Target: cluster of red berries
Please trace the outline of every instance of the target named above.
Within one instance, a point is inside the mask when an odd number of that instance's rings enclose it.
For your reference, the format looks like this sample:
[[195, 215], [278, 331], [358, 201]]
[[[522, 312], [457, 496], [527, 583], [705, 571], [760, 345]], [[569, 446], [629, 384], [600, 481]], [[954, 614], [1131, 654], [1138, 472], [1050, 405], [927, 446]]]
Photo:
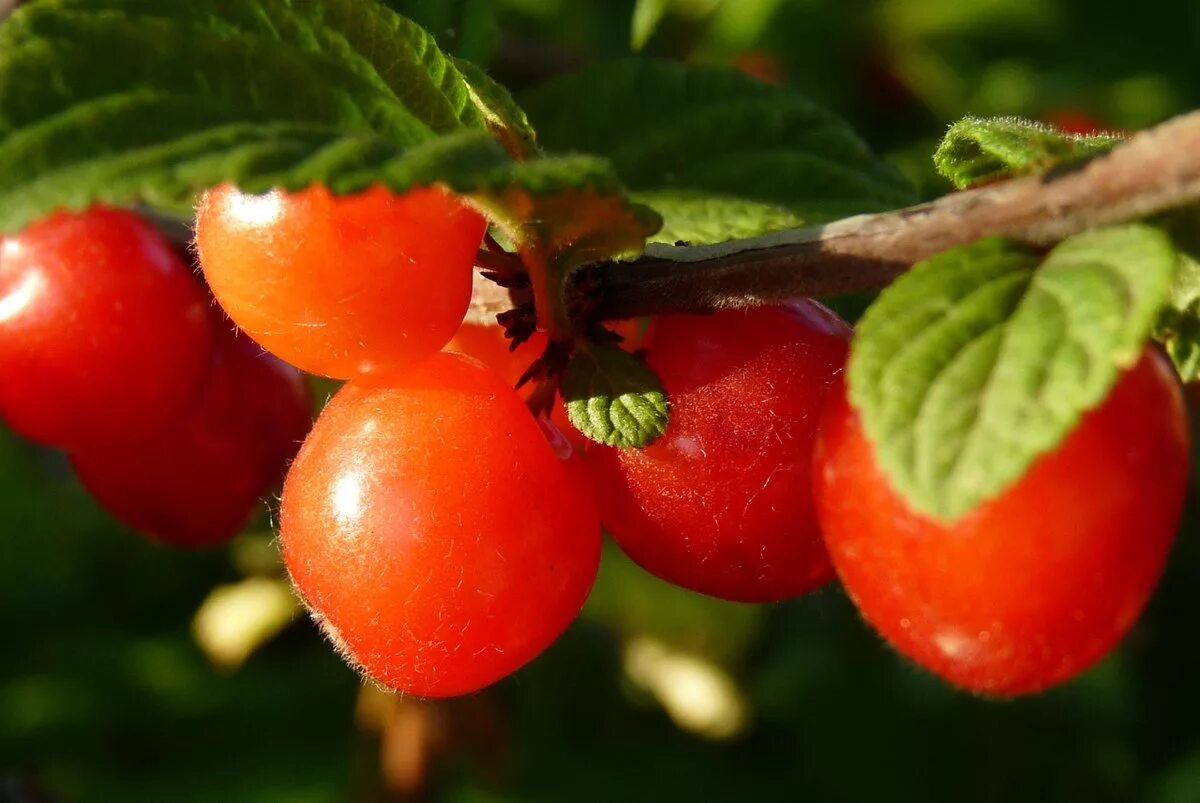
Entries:
[[[1180, 389], [1168, 363], [1151, 349], [1058, 449], [1040, 459], [1020, 483], [950, 526], [912, 512], [882, 475], [841, 380], [851, 329], [843, 320], [813, 301], [703, 316], [659, 316], [645, 335], [645, 360], [663, 381], [672, 405], [671, 425], [659, 442], [639, 451], [590, 446], [585, 457], [562, 459], [511, 385], [545, 345], [540, 337], [510, 352], [500, 328], [464, 326], [473, 260], [486, 223], [440, 190], [335, 199], [323, 190], [249, 197], [224, 187], [210, 194], [200, 209], [197, 241], [208, 281], [231, 316], [263, 345], [302, 368], [350, 380], [321, 416], [287, 477], [281, 515], [283, 552], [297, 588], [343, 652], [375, 679], [413, 694], [441, 696], [472, 691], [515, 670], [550, 643], [578, 612], [596, 575], [601, 521], [628, 555], [655, 575], [686, 588], [732, 600], [761, 603], [799, 596], [839, 576], [865, 616], [900, 650], [960, 686], [1003, 695], [1040, 689], [1077, 674], [1107, 652], [1131, 626], [1158, 580], [1180, 515], [1190, 450]], [[448, 343], [488, 366], [436, 350]]]
[[[287, 475], [279, 516], [283, 554], [296, 587], [331, 638], [351, 661], [382, 683], [422, 696], [445, 696], [473, 691], [517, 669], [547, 647], [578, 613], [596, 577], [600, 553], [600, 523], [579, 462], [562, 460], [539, 424], [510, 380], [459, 354], [440, 351], [462, 327], [472, 292], [473, 265], [486, 229], [486, 220], [441, 189], [420, 189], [398, 197], [378, 188], [354, 197], [334, 197], [322, 188], [252, 197], [223, 186], [209, 192], [199, 207], [196, 235], [202, 269], [218, 300], [244, 332], [300, 369], [348, 381], [324, 409]], [[504, 339], [498, 327], [475, 341], [485, 345]]]
[[185, 260], [151, 224], [130, 212], [96, 206], [80, 214], [57, 212], [0, 244], [0, 418], [31, 440], [66, 450], [83, 484], [104, 507], [130, 527], [171, 544], [206, 547], [240, 532], [263, 496], [277, 483], [311, 423], [310, 400], [301, 374], [230, 329]]
[[[806, 299], [776, 307], [657, 317], [644, 337], [643, 356], [668, 391], [673, 418], [663, 437], [644, 450], [565, 449], [552, 421], [534, 415], [512, 384], [546, 344], [542, 335], [511, 351], [501, 328], [463, 324], [485, 220], [440, 188], [334, 197], [322, 188], [253, 196], [223, 186], [207, 193], [198, 211], [197, 246], [207, 284], [233, 321], [261, 346], [303, 370], [347, 381], [315, 423], [287, 474], [279, 517], [283, 555], [297, 590], [345, 657], [380, 682], [411, 694], [439, 697], [471, 692], [516, 670], [548, 646], [578, 613], [597, 575], [602, 522], [629, 557], [665, 581], [732, 601], [767, 602], [800, 596], [838, 577], [865, 617], [899, 650], [959, 686], [998, 695], [1042, 689], [1079, 673], [1111, 649], [1133, 624], [1160, 575], [1181, 513], [1190, 453], [1179, 382], [1162, 356], [1151, 348], [1057, 449], [1039, 459], [1020, 482], [951, 525], [915, 513], [890, 487], [841, 381], [852, 329], [828, 309]], [[279, 377], [279, 364], [198, 394], [205, 359], [213, 387], [239, 340], [209, 335], [203, 296], [169, 249], [132, 215], [99, 210], [73, 251], [42, 241], [77, 219], [59, 215], [8, 244], [0, 268], [0, 408], [17, 429], [74, 450], [82, 476], [115, 511], [159, 481], [164, 500], [205, 520], [196, 501], [249, 486], [243, 477], [209, 476], [244, 433], [278, 465], [299, 429], [264, 374]], [[203, 472], [175, 453], [182, 436], [146, 422], [190, 397], [201, 400], [182, 425]], [[151, 284], [163, 285], [138, 317], [112, 299], [146, 299]], [[135, 447], [102, 437], [126, 427], [147, 434]], [[199, 481], [205, 491], [178, 501], [167, 488]], [[70, 351], [69, 370], [47, 368], [49, 356]], [[97, 341], [119, 337], [125, 351], [99, 353]]]

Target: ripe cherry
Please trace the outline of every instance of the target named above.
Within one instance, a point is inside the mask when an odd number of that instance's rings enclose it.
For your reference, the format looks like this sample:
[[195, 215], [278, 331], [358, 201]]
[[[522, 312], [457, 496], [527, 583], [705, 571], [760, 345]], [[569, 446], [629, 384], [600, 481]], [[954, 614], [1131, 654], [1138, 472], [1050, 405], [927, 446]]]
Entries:
[[1041, 690], [1081, 673], [1110, 650], [1134, 623], [1160, 576], [1180, 519], [1188, 470], [1189, 444], [1182, 393], [1170, 366], [1158, 352], [1148, 349], [1136, 366], [1124, 374], [1103, 404], [1087, 413], [1059, 448], [1040, 457], [1018, 483], [952, 524], [941, 524], [911, 510], [889, 485], [874, 459], [873, 448], [840, 383], [831, 397], [818, 441], [815, 485], [821, 524], [837, 572], [864, 616], [901, 652], [957, 686], [989, 694], [1010, 695]]
[[339, 378], [384, 375], [427, 357], [443, 347], [459, 326], [470, 302], [473, 260], [487, 225], [484, 220], [440, 187], [415, 189], [399, 197], [378, 186], [358, 195], [337, 197], [318, 186], [293, 194], [277, 191], [254, 197], [224, 185], [209, 192], [198, 207], [197, 244], [204, 273], [221, 306], [242, 329], [271, 352], [308, 372]]
[[71, 460], [82, 482], [99, 503], [132, 529], [175, 546], [202, 547], [215, 545], [239, 533], [256, 506], [282, 477], [287, 462], [294, 456], [311, 423], [311, 404], [303, 378], [296, 370], [266, 353], [249, 339], [222, 330], [207, 377], [196, 398], [171, 425], [151, 436], [74, 453]]
[[74, 447], [132, 437], [153, 431], [178, 413], [201, 381], [209, 359], [208, 299], [190, 270], [152, 226], [133, 213], [96, 206], [82, 213], [57, 212], [0, 244], [0, 414], [19, 434], [49, 445]]
[[485, 367], [460, 355], [440, 353], [382, 388], [350, 382], [327, 405], [287, 476], [281, 512], [281, 538], [285, 560], [299, 593], [348, 659], [378, 681], [401, 691], [430, 698], [470, 693], [513, 672], [544, 650], [578, 613], [596, 576], [600, 549], [599, 525], [588, 487], [556, 456], [518, 395]]
[[841, 319], [814, 301], [800, 301], [781, 306], [719, 312], [710, 316], [667, 316], [656, 319], [648, 335], [647, 363], [660, 377], [671, 401], [671, 422], [662, 439], [644, 450], [591, 449], [587, 461], [596, 483], [603, 521], [624, 551], [636, 562], [658, 577], [696, 591], [737, 601], [772, 601], [800, 595], [827, 582], [833, 574], [816, 525], [810, 482], [813, 443], [827, 388], [844, 363], [850, 329]]

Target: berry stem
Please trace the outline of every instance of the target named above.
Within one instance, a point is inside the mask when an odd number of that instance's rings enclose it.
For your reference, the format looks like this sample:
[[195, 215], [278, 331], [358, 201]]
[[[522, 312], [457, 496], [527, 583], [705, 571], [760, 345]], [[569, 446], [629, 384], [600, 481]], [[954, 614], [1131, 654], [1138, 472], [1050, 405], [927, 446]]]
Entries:
[[537, 319], [538, 328], [543, 331], [553, 340], [572, 340], [575, 334], [576, 323], [565, 301], [563, 273], [539, 248], [522, 248], [521, 259], [529, 275]]

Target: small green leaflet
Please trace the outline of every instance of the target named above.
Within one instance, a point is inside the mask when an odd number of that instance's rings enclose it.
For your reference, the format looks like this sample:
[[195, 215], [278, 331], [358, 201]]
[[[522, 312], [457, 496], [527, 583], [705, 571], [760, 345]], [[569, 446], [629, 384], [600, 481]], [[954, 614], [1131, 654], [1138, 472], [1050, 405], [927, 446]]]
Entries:
[[[294, 190], [318, 181], [343, 194], [380, 182], [400, 193], [412, 186], [441, 182], [473, 198], [512, 234], [557, 237], [553, 227], [530, 225], [580, 193], [599, 201], [610, 213], [589, 230], [586, 218], [561, 233], [575, 239], [586, 238], [593, 258], [638, 251], [658, 219], [630, 202], [609, 164], [600, 158], [567, 156], [516, 162], [495, 137], [522, 154], [533, 154], [532, 130], [509, 95], [480, 70], [445, 56], [429, 34], [378, 0], [40, 0], [22, 7], [0, 26], [0, 231], [12, 231], [59, 207], [77, 209], [99, 200], [117, 205], [142, 204], [186, 218], [198, 191], [229, 180], [252, 192], [277, 187]], [[524, 243], [553, 259], [571, 243]]]
[[850, 400], [859, 413], [882, 470], [913, 508], [945, 522], [958, 518], [1017, 482], [1037, 457], [1057, 446], [1086, 412], [1103, 401], [1122, 370], [1134, 364], [1171, 288], [1178, 261], [1170, 240], [1161, 230], [1143, 225], [1127, 225], [1080, 234], [1061, 243], [1044, 259], [1022, 246], [1000, 239], [988, 239], [943, 253], [914, 267], [884, 292], [859, 323], [848, 367]]
[[1162, 344], [1184, 383], [1200, 380], [1200, 207], [1187, 207], [1161, 217], [1158, 221], [1171, 235], [1178, 253], [1179, 265], [1167, 303], [1161, 312], [1153, 336]]
[[1180, 251], [1177, 276], [1168, 304], [1161, 313], [1153, 335], [1164, 347], [1184, 382], [1193, 382], [1200, 378], [1200, 263], [1194, 255]]
[[657, 210], [665, 220], [655, 242], [715, 243], [907, 205], [915, 200], [913, 190], [895, 169], [875, 156], [844, 122], [795, 91], [767, 85], [727, 68], [693, 67], [648, 59], [618, 61], [555, 80], [521, 98], [547, 151], [580, 151], [608, 156], [635, 199]]
[[1048, 125], [1012, 117], [987, 118], [967, 117], [952, 125], [934, 154], [934, 162], [938, 172], [960, 189], [987, 182], [1040, 171], [1061, 164], [1073, 162], [1110, 149], [1123, 139], [1115, 134], [1076, 135], [1062, 132]]
[[669, 409], [665, 393], [657, 376], [637, 358], [615, 346], [587, 342], [576, 351], [565, 373], [562, 388], [570, 421], [579, 431], [592, 440], [605, 445], [621, 448], [641, 448], [649, 445], [665, 432], [669, 419]]

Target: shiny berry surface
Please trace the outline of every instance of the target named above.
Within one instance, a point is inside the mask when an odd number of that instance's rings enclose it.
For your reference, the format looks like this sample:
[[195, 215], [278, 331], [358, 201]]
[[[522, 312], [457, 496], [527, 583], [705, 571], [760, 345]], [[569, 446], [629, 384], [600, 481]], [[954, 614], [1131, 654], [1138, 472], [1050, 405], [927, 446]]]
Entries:
[[320, 186], [291, 194], [278, 191], [258, 196], [246, 195], [227, 185], [209, 191], [197, 209], [197, 243], [203, 271], [218, 301], [238, 326], [272, 353], [308, 372], [338, 378], [386, 375], [441, 350], [460, 325], [470, 300], [474, 258], [486, 226], [483, 219], [441, 188], [416, 189], [398, 197], [378, 187], [357, 195], [336, 197]]
[[200, 383], [209, 359], [208, 299], [189, 268], [149, 223], [127, 211], [96, 207], [81, 213], [55, 213], [0, 244], [0, 417], [19, 433], [43, 444], [70, 447], [124, 439], [153, 431], [179, 412]]
[[172, 424], [150, 437], [72, 454], [72, 462], [83, 484], [99, 503], [130, 528], [168, 544], [187, 547], [210, 547], [239, 533], [257, 507], [282, 478], [286, 464], [294, 456], [311, 423], [311, 403], [303, 378], [296, 370], [268, 354], [247, 338], [221, 331], [209, 371], [195, 399]]
[[1160, 576], [1179, 523], [1188, 472], [1189, 444], [1182, 394], [1172, 368], [1158, 352], [1150, 350], [1119, 381], [1106, 401], [1088, 414], [1057, 449], [1039, 458], [1021, 481], [952, 524], [939, 523], [910, 510], [881, 474], [859, 419], [839, 383], [826, 412], [817, 448], [815, 485], [821, 522], [831, 556], [845, 587], [865, 617], [901, 652], [957, 686], [989, 694], [1010, 695], [1044, 689], [1080, 673], [1112, 649], [1136, 620]]
[[800, 595], [827, 582], [833, 573], [817, 530], [810, 481], [814, 437], [828, 386], [844, 364], [850, 330], [842, 320], [816, 302], [800, 301], [783, 306], [657, 318], [648, 333], [647, 363], [660, 377], [671, 401], [671, 422], [663, 438], [644, 450], [590, 449], [586, 460], [595, 480], [603, 521], [623, 550], [648, 571], [677, 585], [714, 596], [741, 601], [772, 601]]
[[515, 671], [546, 648], [578, 613], [596, 576], [600, 546], [599, 525], [591, 496], [580, 476], [558, 458], [517, 394], [484, 366], [458, 355], [440, 354], [384, 387], [348, 383], [325, 408], [287, 476], [281, 512], [281, 539], [286, 563], [296, 586], [318, 620], [352, 663], [381, 683], [413, 695], [443, 697], [472, 692]]

